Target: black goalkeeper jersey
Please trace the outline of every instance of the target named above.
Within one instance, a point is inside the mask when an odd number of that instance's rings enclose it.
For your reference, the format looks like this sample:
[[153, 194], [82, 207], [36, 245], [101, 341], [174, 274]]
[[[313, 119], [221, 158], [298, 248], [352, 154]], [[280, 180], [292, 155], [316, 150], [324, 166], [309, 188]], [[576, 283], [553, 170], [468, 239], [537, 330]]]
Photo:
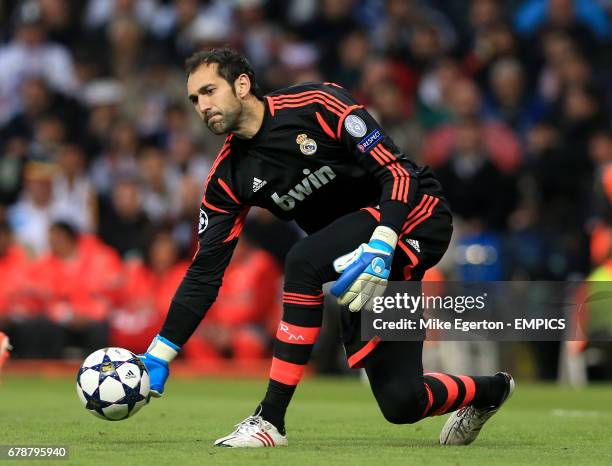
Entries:
[[307, 233], [313, 233], [341, 216], [367, 206], [380, 206], [381, 222], [399, 232], [410, 209], [424, 193], [442, 197], [441, 187], [428, 167], [419, 167], [399, 150], [372, 116], [341, 87], [331, 83], [306, 83], [271, 93], [264, 97], [265, 111], [262, 127], [252, 139], [241, 139], [234, 135], [228, 136], [209, 173], [200, 211], [199, 230], [199, 249], [171, 305], [184, 307], [201, 318], [213, 302], [250, 206], [266, 208], [281, 219], [294, 220]]

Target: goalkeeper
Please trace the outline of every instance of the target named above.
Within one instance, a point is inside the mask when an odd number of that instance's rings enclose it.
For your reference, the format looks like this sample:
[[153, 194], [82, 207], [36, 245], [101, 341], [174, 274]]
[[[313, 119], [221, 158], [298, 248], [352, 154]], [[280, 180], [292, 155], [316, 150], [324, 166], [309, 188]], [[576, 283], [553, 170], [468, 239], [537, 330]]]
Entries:
[[277, 331], [267, 393], [256, 410], [229, 435], [214, 442], [223, 447], [256, 447], [286, 445], [285, 412], [304, 371], [322, 324], [324, 283], [335, 281], [332, 291], [342, 306], [342, 335], [350, 367], [364, 367], [384, 418], [395, 424], [413, 423], [425, 417], [454, 412], [439, 437], [442, 444], [468, 444], [475, 439], [484, 423], [511, 394], [515, 382], [504, 372], [487, 378], [423, 373], [421, 360], [422, 342], [361, 341], [359, 310], [368, 309], [372, 299], [383, 292], [388, 280], [420, 280], [426, 270], [441, 259], [449, 243], [452, 230], [452, 217], [440, 185], [428, 167], [419, 167], [397, 148], [373, 117], [341, 87], [331, 83], [308, 83], [262, 95], [246, 58], [226, 48], [197, 53], [187, 61], [187, 92], [196, 112], [213, 134], [229, 134], [208, 176], [200, 213], [198, 251], [174, 297], [164, 325], [143, 358], [150, 372], [153, 394], [162, 395], [170, 363], [199, 324], [214, 301], [249, 207], [259, 206], [286, 220], [294, 220], [309, 235], [295, 245], [286, 258], [282, 318]]

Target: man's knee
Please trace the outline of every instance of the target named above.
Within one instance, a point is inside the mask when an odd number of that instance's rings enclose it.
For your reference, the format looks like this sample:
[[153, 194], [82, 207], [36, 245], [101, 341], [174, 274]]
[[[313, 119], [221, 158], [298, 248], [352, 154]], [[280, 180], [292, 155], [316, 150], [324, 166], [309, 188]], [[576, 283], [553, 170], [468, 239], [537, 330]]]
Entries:
[[377, 401], [383, 415], [388, 422], [395, 424], [409, 424], [414, 423], [422, 419], [426, 404], [424, 390], [420, 390], [415, 387], [411, 388], [401, 387], [387, 387], [376, 394]]
[[315, 251], [313, 251], [308, 238], [304, 238], [296, 243], [291, 249], [287, 255], [285, 261], [285, 270], [286, 280], [289, 281], [296, 279], [296, 278], [301, 280], [304, 276], [315, 277], [317, 276], [317, 268], [314, 260]]

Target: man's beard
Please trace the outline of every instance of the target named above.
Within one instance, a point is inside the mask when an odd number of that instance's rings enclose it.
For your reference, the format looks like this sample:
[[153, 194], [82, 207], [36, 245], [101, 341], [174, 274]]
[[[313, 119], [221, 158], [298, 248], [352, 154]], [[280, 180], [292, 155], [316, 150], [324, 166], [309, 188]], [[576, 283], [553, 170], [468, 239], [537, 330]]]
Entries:
[[[241, 113], [241, 109], [239, 106], [238, 108], [230, 111], [226, 111], [221, 117], [221, 118], [212, 123], [206, 122], [207, 127], [213, 134], [218, 135], [226, 134], [234, 132], [237, 129], [239, 117]], [[219, 114], [210, 117], [213, 118]]]

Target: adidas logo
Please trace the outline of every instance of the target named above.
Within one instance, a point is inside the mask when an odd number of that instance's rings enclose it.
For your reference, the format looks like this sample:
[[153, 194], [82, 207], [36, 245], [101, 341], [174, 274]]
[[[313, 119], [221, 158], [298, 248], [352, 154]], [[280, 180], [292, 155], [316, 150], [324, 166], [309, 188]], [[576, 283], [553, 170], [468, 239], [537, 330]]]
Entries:
[[128, 379], [132, 379], [136, 377], [136, 376], [131, 369], [126, 373], [125, 378]]
[[260, 178], [254, 177], [253, 180], [253, 188], [252, 186], [253, 192], [257, 192], [260, 189], [265, 185], [267, 184], [267, 181], [259, 179]]
[[406, 242], [407, 243], [413, 247], [417, 252], [421, 252], [420, 249], [420, 245], [418, 241], [418, 240], [411, 239], [407, 239]]

